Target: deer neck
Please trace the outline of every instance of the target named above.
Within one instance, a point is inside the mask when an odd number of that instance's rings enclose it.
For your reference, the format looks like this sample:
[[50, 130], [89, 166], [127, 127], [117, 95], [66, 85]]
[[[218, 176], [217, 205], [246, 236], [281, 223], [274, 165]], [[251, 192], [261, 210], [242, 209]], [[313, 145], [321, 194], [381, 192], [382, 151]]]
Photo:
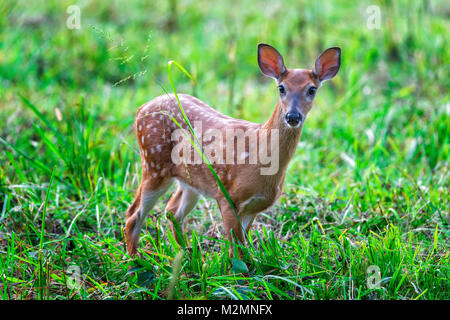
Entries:
[[281, 102], [278, 98], [277, 104], [272, 114], [266, 123], [262, 124], [262, 129], [269, 130], [269, 135], [271, 130], [275, 129], [278, 130], [279, 136], [279, 173], [284, 175], [289, 162], [295, 153], [301, 135], [303, 124], [301, 124], [299, 128], [289, 128], [286, 124], [284, 118], [284, 114], [282, 111]]

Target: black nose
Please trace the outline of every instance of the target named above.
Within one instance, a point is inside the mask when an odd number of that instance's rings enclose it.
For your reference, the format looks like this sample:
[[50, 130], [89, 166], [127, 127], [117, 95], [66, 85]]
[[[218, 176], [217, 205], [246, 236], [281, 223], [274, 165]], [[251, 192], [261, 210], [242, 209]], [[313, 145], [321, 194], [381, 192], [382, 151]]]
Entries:
[[303, 118], [301, 114], [299, 113], [289, 112], [291, 113], [287, 113], [285, 117], [286, 122], [291, 126], [297, 126], [301, 121], [302, 123]]

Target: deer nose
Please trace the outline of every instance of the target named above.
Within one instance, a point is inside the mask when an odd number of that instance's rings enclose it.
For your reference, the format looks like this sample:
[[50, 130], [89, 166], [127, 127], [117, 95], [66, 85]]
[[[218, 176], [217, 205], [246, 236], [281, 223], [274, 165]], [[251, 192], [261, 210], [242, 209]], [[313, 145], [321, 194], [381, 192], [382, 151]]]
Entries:
[[303, 117], [301, 113], [291, 112], [290, 112], [286, 114], [285, 119], [286, 122], [289, 126], [294, 127], [298, 126], [303, 120]]

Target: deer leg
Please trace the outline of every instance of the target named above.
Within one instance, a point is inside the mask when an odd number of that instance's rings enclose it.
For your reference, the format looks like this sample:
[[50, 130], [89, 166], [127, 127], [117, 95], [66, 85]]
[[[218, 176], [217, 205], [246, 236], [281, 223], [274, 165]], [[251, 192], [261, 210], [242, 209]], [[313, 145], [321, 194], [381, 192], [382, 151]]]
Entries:
[[251, 214], [253, 215], [246, 215], [242, 217], [240, 217], [242, 225], [243, 230], [245, 233], [246, 234], [248, 233], [254, 220], [256, 216], [256, 214]]
[[242, 258], [243, 254], [242, 250], [239, 245], [244, 245], [244, 240], [243, 231], [234, 211], [231, 208], [227, 202], [224, 205], [223, 201], [221, 205], [219, 202], [219, 206], [221, 213], [226, 236], [232, 245], [229, 252], [230, 256], [234, 257], [234, 244], [237, 244], [238, 246], [239, 257]]
[[140, 185], [137, 191], [135, 198], [130, 206], [127, 210], [126, 212], [126, 216], [127, 218], [132, 216], [135, 214], [136, 210], [138, 210], [140, 206], [141, 196], [141, 189], [142, 185]]
[[152, 209], [159, 197], [165, 193], [171, 184], [169, 180], [164, 181], [156, 181], [142, 182], [141, 186], [139, 187], [137, 195], [129, 209], [127, 211], [127, 217], [126, 221], [125, 234], [128, 252], [129, 252], [130, 256], [134, 256], [137, 251], [137, 245], [142, 226], [148, 212]]
[[[188, 187], [184, 187], [180, 184], [178, 188], [174, 194], [170, 199], [165, 209], [166, 213], [169, 212], [174, 213], [175, 221], [179, 226], [181, 231], [183, 231], [184, 219], [187, 214], [194, 208], [197, 203], [199, 199], [199, 195], [195, 191]], [[172, 221], [169, 219], [170, 226], [171, 230], [175, 237], [178, 243], [180, 243], [175, 227]]]

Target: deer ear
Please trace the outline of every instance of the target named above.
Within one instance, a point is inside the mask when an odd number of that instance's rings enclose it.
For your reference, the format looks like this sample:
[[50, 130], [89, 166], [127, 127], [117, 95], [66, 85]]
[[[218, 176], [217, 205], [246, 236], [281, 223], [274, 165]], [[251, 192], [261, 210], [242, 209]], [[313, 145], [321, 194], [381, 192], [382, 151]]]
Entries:
[[258, 44], [258, 64], [262, 73], [276, 80], [279, 80], [282, 74], [286, 72], [286, 68], [282, 57], [280, 53], [276, 49], [269, 45], [265, 44]]
[[315, 63], [315, 67], [313, 71], [316, 76], [322, 81], [328, 80], [334, 77], [338, 72], [340, 67], [341, 61], [341, 49], [338, 47], [333, 47], [324, 51], [317, 59]]

